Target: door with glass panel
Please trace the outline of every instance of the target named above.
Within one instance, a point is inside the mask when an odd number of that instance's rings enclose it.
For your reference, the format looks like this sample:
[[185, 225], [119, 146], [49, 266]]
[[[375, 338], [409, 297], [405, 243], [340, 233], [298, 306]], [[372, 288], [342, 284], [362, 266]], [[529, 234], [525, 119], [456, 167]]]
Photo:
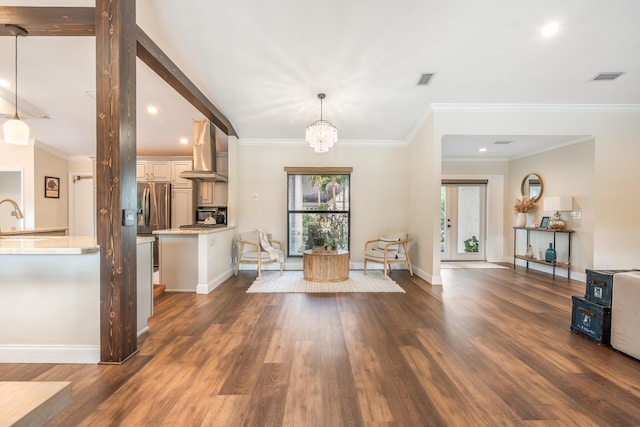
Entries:
[[486, 200], [486, 182], [452, 183], [443, 183], [441, 189], [441, 260], [446, 261], [479, 260], [485, 260]]

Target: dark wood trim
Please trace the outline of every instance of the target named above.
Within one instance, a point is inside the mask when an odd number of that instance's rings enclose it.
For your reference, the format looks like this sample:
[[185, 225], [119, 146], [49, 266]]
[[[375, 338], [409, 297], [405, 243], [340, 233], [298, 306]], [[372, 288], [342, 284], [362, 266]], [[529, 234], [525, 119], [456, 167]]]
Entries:
[[297, 174], [301, 175], [304, 174], [311, 175], [334, 174], [348, 174], [352, 173], [353, 169], [352, 167], [284, 167], [284, 171], [288, 174]]
[[13, 36], [10, 32], [5, 29], [4, 24], [9, 24], [18, 25], [27, 30], [30, 36], [95, 36], [95, 7], [35, 7], [1, 6], [0, 11], [0, 36]]
[[96, 161], [97, 183], [97, 239], [101, 249], [100, 294], [100, 355], [102, 363], [121, 363], [137, 351], [136, 238], [136, 224], [122, 225], [123, 211], [130, 210], [133, 216], [136, 210], [136, 180], [135, 173], [136, 151], [136, 42], [135, 0], [96, 0], [96, 88], [97, 122]]
[[206, 97], [153, 41], [143, 30], [137, 27], [137, 56], [148, 66], [197, 109], [210, 120], [227, 135], [238, 136], [230, 122], [218, 108], [209, 101]]
[[441, 181], [441, 185], [487, 185], [488, 183], [488, 179], [442, 179]]

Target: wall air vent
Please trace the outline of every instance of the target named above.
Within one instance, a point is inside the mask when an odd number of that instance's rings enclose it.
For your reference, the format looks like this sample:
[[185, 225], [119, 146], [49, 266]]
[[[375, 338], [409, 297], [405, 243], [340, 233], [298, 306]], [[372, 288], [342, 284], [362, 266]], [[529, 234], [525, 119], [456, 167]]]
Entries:
[[435, 73], [424, 73], [426, 74], [422, 74], [417, 84], [418, 85], [428, 85], [432, 79], [434, 77]]
[[607, 81], [614, 80], [623, 74], [625, 74], [622, 72], [602, 72], [598, 74], [591, 80], [594, 81]]
[[507, 140], [501, 140], [503, 141], [498, 141], [494, 142], [494, 144], [499, 145], [507, 145], [512, 143], [515, 141]]

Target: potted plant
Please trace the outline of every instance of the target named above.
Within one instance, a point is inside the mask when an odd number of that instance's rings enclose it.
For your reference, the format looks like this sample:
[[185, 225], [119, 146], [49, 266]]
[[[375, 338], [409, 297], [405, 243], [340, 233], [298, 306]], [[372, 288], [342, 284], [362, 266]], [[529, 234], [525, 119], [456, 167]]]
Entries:
[[465, 248], [464, 251], [470, 253], [477, 253], [479, 250], [479, 242], [475, 235], [473, 235], [468, 239], [464, 241]]
[[318, 223], [310, 223], [307, 227], [308, 238], [308, 242], [311, 242], [313, 252], [319, 252], [323, 250], [325, 245], [326, 233], [322, 229]]

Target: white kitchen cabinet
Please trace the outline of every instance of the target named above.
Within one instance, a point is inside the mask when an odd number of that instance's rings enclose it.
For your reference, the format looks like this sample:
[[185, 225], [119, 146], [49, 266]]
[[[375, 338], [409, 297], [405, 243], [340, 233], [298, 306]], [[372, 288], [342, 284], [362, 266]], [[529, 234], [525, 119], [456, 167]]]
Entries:
[[[198, 183], [197, 202], [198, 206], [226, 206], [228, 199], [228, 186], [227, 182], [222, 182], [200, 181]], [[217, 172], [226, 176], [228, 172], [228, 153], [224, 152], [218, 154], [216, 161]]]
[[213, 205], [214, 201], [214, 182], [208, 181], [199, 181], [198, 184], [198, 206], [209, 206]]
[[148, 162], [146, 161], [137, 161], [136, 164], [136, 181], [147, 181], [147, 168]]
[[187, 171], [191, 171], [193, 167], [193, 162], [188, 160], [183, 161], [171, 161], [171, 166], [172, 184], [173, 188], [192, 188], [193, 181], [188, 179], [180, 178], [180, 173]]
[[194, 223], [193, 198], [193, 190], [190, 188], [174, 188], [172, 191], [171, 218], [171, 228], [177, 228], [182, 225], [186, 225]]
[[149, 161], [147, 168], [148, 178], [149, 181], [154, 181], [171, 182], [172, 177], [171, 172], [171, 161]]
[[171, 160], [138, 160], [136, 163], [136, 181], [143, 181], [170, 182], [172, 178], [171, 171]]

